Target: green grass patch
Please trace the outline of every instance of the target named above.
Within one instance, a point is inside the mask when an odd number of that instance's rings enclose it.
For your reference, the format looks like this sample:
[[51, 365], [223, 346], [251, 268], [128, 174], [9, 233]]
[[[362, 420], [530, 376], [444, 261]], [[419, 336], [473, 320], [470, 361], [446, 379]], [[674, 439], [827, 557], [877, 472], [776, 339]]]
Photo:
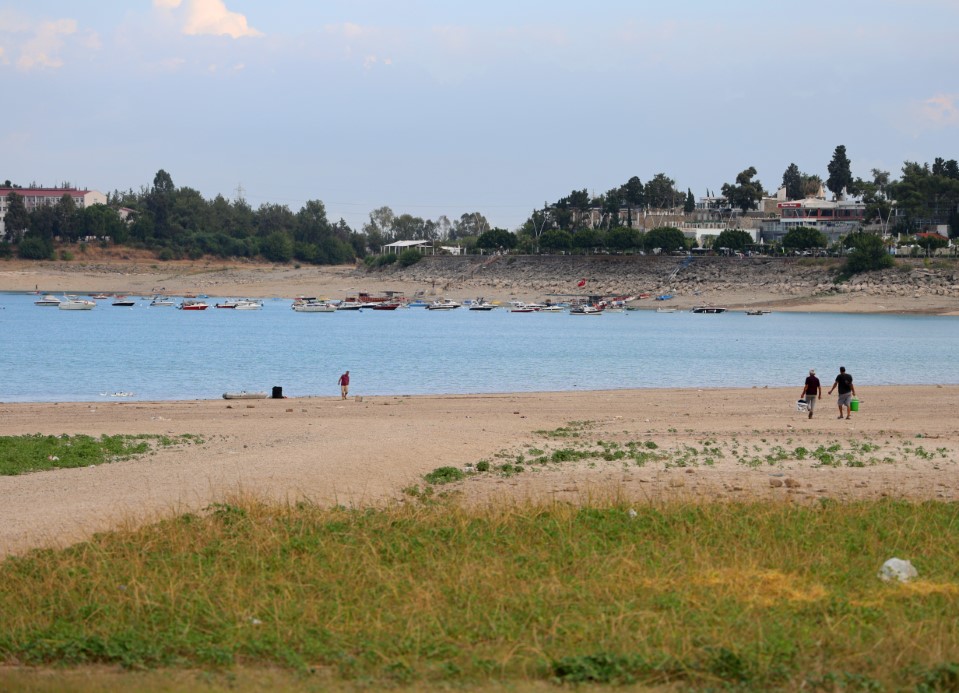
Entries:
[[36, 435], [0, 436], [0, 475], [17, 475], [29, 472], [66, 468], [86, 467], [121, 460], [148, 453], [157, 448], [186, 444], [202, 443], [202, 439], [190, 434], [175, 436], [151, 435], [105, 435], [98, 438], [85, 435]]
[[[239, 666], [323, 673], [332, 681], [363, 683], [371, 687], [546, 682], [654, 685], [738, 690], [811, 689], [951, 690], [959, 670], [959, 570], [954, 547], [959, 545], [959, 508], [950, 503], [868, 502], [806, 506], [754, 503], [624, 505], [613, 502], [586, 505], [513, 503], [474, 509], [444, 500], [371, 509], [321, 508], [312, 504], [282, 505], [235, 500], [139, 529], [106, 533], [65, 550], [39, 550], [0, 562], [0, 661], [6, 664], [224, 670]], [[921, 577], [908, 585], [883, 583], [876, 575], [882, 563], [892, 556], [911, 559]]]

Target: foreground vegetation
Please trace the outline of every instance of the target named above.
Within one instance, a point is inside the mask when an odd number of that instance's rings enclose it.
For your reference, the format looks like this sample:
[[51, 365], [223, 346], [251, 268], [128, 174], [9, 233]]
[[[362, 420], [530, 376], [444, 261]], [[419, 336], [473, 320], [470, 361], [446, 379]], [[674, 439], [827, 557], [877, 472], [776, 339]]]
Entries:
[[[79, 666], [102, 664], [181, 671], [280, 668], [302, 678], [368, 686], [438, 683], [469, 685], [586, 682], [751, 689], [870, 690], [893, 688], [954, 691], [959, 679], [959, 507], [945, 503], [823, 503], [813, 507], [756, 503], [632, 505], [614, 500], [584, 506], [518, 504], [468, 510], [452, 501], [413, 502], [380, 509], [323, 509], [304, 502], [293, 507], [240, 499], [139, 529], [104, 534], [68, 549], [35, 551], [0, 563], [0, 660], [9, 664]], [[886, 584], [876, 577], [881, 563], [893, 556], [912, 560], [920, 578], [908, 584]]]
[[85, 435], [49, 435], [35, 434], [19, 436], [0, 436], [0, 476], [63, 468], [87, 467], [125, 459], [151, 452], [154, 448], [203, 442], [197, 437], [189, 434], [177, 436], [145, 435], [104, 435], [98, 438]]

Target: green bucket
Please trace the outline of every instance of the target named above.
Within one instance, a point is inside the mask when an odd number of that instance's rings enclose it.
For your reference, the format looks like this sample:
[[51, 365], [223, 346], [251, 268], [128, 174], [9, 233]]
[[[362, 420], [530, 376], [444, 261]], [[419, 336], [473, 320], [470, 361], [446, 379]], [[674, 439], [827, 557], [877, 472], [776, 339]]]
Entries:
[[856, 398], [852, 398], [850, 404], [850, 410], [853, 411], [859, 411], [859, 400]]

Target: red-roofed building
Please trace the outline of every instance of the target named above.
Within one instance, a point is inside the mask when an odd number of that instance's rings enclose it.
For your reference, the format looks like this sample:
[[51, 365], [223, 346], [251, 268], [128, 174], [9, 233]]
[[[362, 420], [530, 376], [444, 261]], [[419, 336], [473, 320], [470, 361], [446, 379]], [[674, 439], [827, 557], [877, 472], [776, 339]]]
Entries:
[[0, 187], [0, 238], [4, 238], [6, 234], [4, 222], [9, 203], [8, 198], [11, 192], [21, 196], [28, 213], [42, 205], [55, 206], [65, 194], [70, 196], [78, 209], [87, 207], [97, 204], [106, 204], [106, 196], [98, 191], [69, 188], [10, 188]]

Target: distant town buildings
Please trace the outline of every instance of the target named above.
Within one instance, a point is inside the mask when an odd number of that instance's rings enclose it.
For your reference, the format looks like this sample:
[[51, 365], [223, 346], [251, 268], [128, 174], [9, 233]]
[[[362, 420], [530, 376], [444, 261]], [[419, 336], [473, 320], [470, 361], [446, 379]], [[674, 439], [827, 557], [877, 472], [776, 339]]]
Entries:
[[22, 197], [26, 209], [28, 213], [43, 205], [52, 206], [57, 204], [65, 194], [71, 198], [78, 209], [85, 208], [97, 204], [106, 204], [107, 200], [106, 195], [98, 191], [72, 188], [14, 188], [0, 187], [0, 239], [6, 237], [5, 217], [9, 206], [9, 194], [14, 193]]

